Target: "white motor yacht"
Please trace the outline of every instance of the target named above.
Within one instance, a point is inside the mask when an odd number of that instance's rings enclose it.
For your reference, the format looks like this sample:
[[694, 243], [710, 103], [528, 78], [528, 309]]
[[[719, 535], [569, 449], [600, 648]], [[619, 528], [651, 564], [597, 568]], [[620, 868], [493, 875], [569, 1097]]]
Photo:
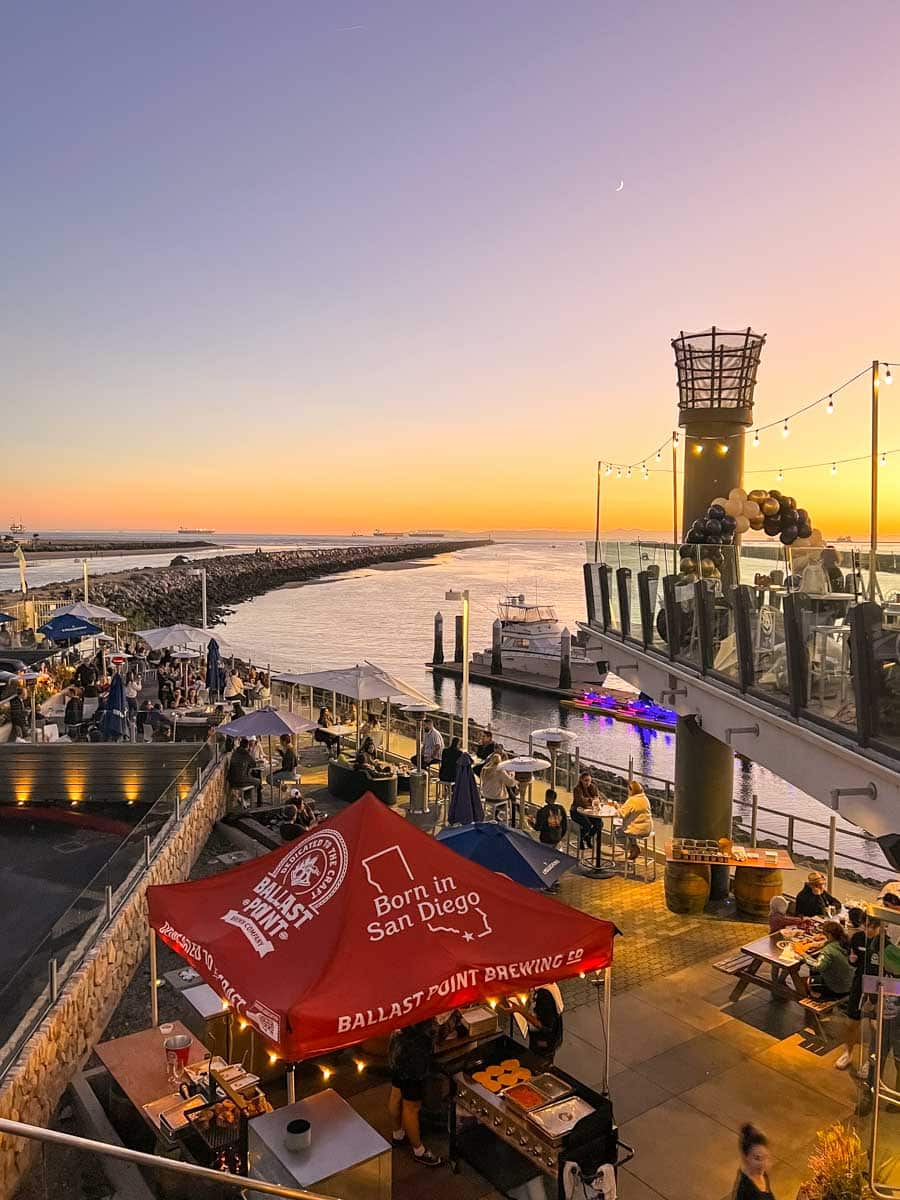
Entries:
[[[502, 628], [501, 645], [502, 669], [552, 687], [558, 686], [560, 671], [560, 641], [564, 628], [553, 605], [527, 603], [524, 595], [508, 596], [497, 605]], [[573, 634], [571, 650], [571, 666], [572, 688], [579, 689], [603, 684], [607, 674], [607, 664], [595, 653], [588, 653]], [[473, 652], [472, 664], [482, 669], [490, 669], [492, 652], [489, 646], [484, 652]]]

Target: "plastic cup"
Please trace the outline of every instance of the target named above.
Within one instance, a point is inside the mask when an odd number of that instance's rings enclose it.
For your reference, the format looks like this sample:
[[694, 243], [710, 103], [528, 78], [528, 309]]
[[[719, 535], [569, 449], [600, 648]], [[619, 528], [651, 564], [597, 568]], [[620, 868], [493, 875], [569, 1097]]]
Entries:
[[176, 1081], [181, 1079], [188, 1061], [192, 1040], [189, 1035], [176, 1035], [167, 1038], [164, 1043], [166, 1052], [167, 1070], [169, 1078]]

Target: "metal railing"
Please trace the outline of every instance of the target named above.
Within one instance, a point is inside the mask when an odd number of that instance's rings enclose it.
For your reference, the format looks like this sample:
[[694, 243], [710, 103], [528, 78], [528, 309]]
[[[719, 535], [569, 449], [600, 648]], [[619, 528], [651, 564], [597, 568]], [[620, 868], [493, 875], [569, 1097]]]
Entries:
[[0, 1080], [59, 995], [62, 986], [83, 961], [121, 907], [139, 885], [174, 830], [191, 809], [202, 786], [219, 761], [218, 747], [204, 743], [107, 861], [53, 925], [51, 929], [0, 990]]
[[67, 1147], [87, 1153], [112, 1158], [157, 1171], [165, 1171], [216, 1184], [223, 1187], [285, 1197], [291, 1200], [330, 1200], [326, 1196], [300, 1188], [294, 1188], [204, 1167], [188, 1162], [159, 1156], [108, 1143], [6, 1119], [0, 1117], [0, 1132], [14, 1137], [25, 1138]]

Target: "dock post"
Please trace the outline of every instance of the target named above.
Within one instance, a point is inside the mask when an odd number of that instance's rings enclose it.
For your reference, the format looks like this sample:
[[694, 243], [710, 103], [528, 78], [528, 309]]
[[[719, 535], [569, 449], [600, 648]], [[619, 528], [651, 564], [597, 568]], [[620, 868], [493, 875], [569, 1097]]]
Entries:
[[560, 637], [560, 668], [558, 685], [560, 690], [572, 690], [571, 664], [571, 635], [568, 629], [564, 628]]
[[455, 616], [455, 640], [453, 661], [456, 663], [462, 663], [464, 656], [463, 618], [461, 614]]
[[444, 663], [443, 640], [443, 614], [439, 611], [435, 613], [434, 622], [434, 642], [432, 660], [434, 664], [439, 665]]
[[502, 632], [502, 625], [499, 618], [494, 621], [492, 628], [491, 671], [491, 675], [498, 675], [502, 674], [502, 656], [501, 652]]

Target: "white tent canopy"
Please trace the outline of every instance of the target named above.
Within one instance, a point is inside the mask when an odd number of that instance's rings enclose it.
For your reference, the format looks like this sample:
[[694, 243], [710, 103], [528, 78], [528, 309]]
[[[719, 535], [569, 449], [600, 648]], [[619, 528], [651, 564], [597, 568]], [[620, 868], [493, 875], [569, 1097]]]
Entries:
[[205, 648], [211, 640], [216, 640], [222, 653], [230, 654], [231, 650], [214, 630], [206, 630], [185, 624], [176, 624], [171, 626], [137, 631], [137, 635], [153, 650], [190, 646]]
[[272, 675], [273, 680], [295, 685], [309, 687], [351, 698], [357, 702], [375, 699], [389, 700], [399, 698], [431, 704], [428, 699], [411, 685], [374, 664], [367, 662], [360, 665], [300, 674], [281, 673]]
[[83, 601], [79, 601], [54, 610], [52, 617], [69, 615], [93, 622], [99, 621], [116, 624], [125, 622], [126, 618], [101, 605], [94, 604]]

